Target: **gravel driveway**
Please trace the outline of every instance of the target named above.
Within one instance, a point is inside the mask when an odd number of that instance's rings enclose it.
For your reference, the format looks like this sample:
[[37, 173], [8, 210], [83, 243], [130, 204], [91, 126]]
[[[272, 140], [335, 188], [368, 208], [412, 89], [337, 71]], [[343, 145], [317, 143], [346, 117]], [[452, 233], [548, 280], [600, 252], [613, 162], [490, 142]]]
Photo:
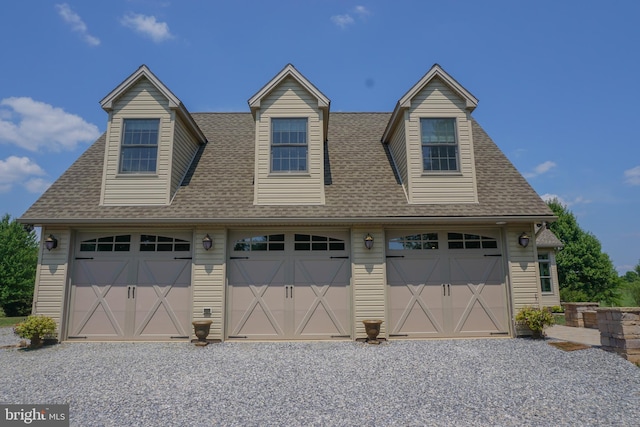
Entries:
[[[0, 350], [0, 403], [70, 403], [71, 426], [200, 426], [223, 425], [261, 426], [273, 425], [310, 426], [472, 425], [477, 426], [622, 425], [637, 426], [640, 419], [640, 369], [616, 355], [594, 348], [570, 352], [559, 350], [545, 342], [520, 339], [394, 341], [375, 346], [355, 342], [269, 343], [223, 343], [201, 348], [185, 343], [66, 343], [31, 351], [8, 349]], [[0, 329], [0, 345], [17, 342], [9, 328]]]

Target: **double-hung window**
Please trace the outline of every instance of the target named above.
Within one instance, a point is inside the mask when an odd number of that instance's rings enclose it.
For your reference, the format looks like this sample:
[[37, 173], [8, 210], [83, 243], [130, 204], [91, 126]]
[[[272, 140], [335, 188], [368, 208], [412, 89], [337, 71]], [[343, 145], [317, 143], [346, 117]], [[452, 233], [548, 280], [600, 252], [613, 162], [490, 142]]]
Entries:
[[272, 118], [271, 123], [271, 172], [305, 172], [308, 170], [307, 161], [308, 150], [307, 137], [307, 118]]
[[423, 163], [423, 170], [426, 172], [459, 171], [458, 160], [458, 146], [456, 134], [456, 118], [423, 118], [420, 120]]
[[135, 173], [155, 173], [157, 166], [159, 119], [124, 119], [120, 158], [120, 165], [119, 172], [124, 174]]
[[538, 261], [540, 278], [541, 290], [544, 293], [552, 293], [553, 291], [552, 287], [551, 270], [551, 262], [550, 258], [549, 253], [538, 253]]

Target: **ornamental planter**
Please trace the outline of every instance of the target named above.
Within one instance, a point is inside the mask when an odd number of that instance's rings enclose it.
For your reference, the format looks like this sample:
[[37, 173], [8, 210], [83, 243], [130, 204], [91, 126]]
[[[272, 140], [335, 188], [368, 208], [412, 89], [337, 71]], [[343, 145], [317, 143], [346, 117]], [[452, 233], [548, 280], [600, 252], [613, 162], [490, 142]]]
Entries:
[[367, 340], [366, 341], [370, 344], [378, 344], [381, 342], [377, 340], [377, 338], [380, 332], [380, 327], [383, 321], [381, 320], [363, 320], [363, 322], [367, 336]]
[[192, 322], [194, 329], [195, 334], [198, 340], [195, 344], [197, 346], [205, 346], [209, 344], [206, 339], [210, 331], [210, 327], [212, 323], [212, 320], [198, 320]]

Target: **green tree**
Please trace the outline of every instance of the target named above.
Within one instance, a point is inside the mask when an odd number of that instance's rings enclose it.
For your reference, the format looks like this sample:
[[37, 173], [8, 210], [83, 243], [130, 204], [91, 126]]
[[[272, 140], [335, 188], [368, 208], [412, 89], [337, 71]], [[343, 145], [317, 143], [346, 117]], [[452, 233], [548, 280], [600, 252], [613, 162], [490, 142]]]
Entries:
[[563, 243], [564, 247], [557, 255], [557, 262], [561, 300], [566, 301], [596, 301], [611, 305], [618, 301], [620, 280], [611, 260], [607, 254], [603, 252], [599, 240], [591, 233], [581, 229], [574, 214], [565, 206], [556, 199], [546, 202], [559, 219], [549, 227]]
[[621, 277], [624, 286], [628, 294], [634, 302], [636, 306], [640, 306], [640, 260], [633, 270], [626, 272], [624, 276]]
[[12, 222], [9, 214], [5, 214], [0, 222], [0, 306], [7, 316], [21, 316], [30, 314], [32, 303], [39, 245], [34, 231], [28, 231], [20, 224], [14, 220]]

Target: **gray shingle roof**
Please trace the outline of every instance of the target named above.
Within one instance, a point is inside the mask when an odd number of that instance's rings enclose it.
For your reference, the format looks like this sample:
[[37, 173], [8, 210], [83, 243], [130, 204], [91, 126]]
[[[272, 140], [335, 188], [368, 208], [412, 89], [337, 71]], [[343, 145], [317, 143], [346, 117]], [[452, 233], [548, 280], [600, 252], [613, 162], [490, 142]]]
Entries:
[[562, 248], [564, 245], [554, 233], [549, 229], [544, 226], [536, 233], [536, 246], [539, 248]]
[[391, 113], [332, 113], [329, 122], [325, 186], [326, 205], [320, 206], [253, 206], [254, 145], [255, 141], [253, 116], [249, 113], [193, 113], [193, 117], [209, 141], [188, 179], [180, 188], [170, 206], [99, 206], [106, 136], [101, 137], [19, 218], [22, 222], [38, 224], [56, 223], [125, 222], [165, 223], [169, 222], [218, 223], [233, 222], [258, 223], [266, 221], [312, 223], [332, 222], [355, 223], [365, 221], [388, 223], [421, 217], [426, 221], [436, 221], [444, 217], [471, 218], [553, 218], [552, 212], [478, 124], [473, 120], [474, 148], [479, 204], [453, 204], [409, 205], [402, 188], [395, 175], [384, 146], [380, 141]]

